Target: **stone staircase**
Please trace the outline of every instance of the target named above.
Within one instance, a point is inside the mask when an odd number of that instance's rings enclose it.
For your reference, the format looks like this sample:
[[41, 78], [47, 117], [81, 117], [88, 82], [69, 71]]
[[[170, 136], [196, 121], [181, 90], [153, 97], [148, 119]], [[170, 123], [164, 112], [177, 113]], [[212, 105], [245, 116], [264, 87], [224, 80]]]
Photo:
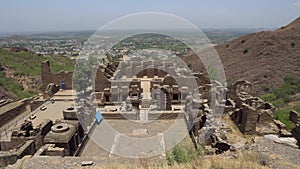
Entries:
[[141, 108], [150, 108], [151, 103], [150, 99], [145, 98], [144, 100], [144, 97], [141, 101]]
[[141, 111], [140, 109], [140, 114], [139, 115], [140, 121], [148, 121], [148, 116], [149, 110], [147, 109], [142, 109]]

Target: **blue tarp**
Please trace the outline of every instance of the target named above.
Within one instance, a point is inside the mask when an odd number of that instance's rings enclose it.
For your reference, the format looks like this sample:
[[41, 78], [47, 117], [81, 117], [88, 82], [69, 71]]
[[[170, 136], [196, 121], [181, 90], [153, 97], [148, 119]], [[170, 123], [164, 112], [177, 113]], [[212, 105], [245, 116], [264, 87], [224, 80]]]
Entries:
[[95, 115], [97, 123], [100, 124], [103, 119], [103, 117], [100, 111], [100, 109], [96, 109], [96, 114]]

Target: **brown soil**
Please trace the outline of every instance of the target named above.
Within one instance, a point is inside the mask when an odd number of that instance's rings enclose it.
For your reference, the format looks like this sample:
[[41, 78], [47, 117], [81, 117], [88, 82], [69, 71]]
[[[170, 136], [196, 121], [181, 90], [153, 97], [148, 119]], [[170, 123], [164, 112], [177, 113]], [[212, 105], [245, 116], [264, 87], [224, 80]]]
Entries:
[[[253, 85], [253, 95], [258, 95], [263, 94], [271, 90], [279, 87], [283, 83], [285, 75], [290, 74], [296, 76], [300, 76], [300, 18], [299, 18], [290, 24], [275, 31], [264, 31], [247, 35], [217, 46], [215, 48], [219, 55], [223, 63], [228, 85], [239, 79], [244, 79], [250, 81]], [[191, 53], [180, 57], [187, 63], [189, 62], [193, 63], [192, 69], [196, 71], [200, 71], [204, 69], [200, 60], [193, 54]]]

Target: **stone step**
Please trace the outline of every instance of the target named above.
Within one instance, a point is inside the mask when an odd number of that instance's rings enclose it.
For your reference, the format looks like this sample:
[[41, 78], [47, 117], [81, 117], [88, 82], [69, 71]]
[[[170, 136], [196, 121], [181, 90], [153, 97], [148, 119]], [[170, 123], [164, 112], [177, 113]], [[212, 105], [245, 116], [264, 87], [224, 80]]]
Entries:
[[150, 99], [142, 99], [141, 106], [143, 108], [150, 108], [151, 103]]
[[148, 110], [140, 110], [140, 115], [139, 113], [140, 121], [148, 121]]

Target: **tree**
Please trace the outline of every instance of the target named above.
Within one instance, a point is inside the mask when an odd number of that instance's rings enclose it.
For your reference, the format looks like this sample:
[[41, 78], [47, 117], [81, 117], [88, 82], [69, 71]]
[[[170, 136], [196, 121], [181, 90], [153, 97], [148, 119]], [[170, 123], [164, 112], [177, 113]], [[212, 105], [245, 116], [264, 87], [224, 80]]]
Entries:
[[97, 59], [95, 56], [91, 56], [87, 59], [78, 59], [76, 63], [75, 70], [73, 74], [73, 86], [77, 92], [85, 91], [83, 92], [85, 93], [87, 88], [92, 84], [92, 67], [98, 64]]

